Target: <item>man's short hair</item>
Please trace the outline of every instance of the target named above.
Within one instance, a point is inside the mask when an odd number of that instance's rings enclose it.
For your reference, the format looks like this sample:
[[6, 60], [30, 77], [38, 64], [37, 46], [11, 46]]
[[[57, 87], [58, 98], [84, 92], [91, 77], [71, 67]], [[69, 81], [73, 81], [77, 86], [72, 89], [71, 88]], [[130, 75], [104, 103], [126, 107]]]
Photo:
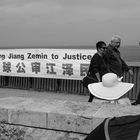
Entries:
[[96, 48], [97, 50], [102, 48], [104, 44], [106, 47], [106, 43], [104, 41], [100, 41], [96, 43]]
[[115, 35], [111, 38], [111, 42], [121, 42], [121, 37], [117, 35]]

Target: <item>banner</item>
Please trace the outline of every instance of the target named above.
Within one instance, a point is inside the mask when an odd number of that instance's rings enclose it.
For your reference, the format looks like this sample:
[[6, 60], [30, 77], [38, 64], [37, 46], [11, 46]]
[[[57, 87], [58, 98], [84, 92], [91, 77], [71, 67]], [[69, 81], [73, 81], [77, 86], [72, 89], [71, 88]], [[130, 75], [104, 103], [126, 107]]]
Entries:
[[81, 80], [86, 73], [87, 73], [90, 61], [92, 57], [96, 52], [96, 50], [76, 49], [1, 49], [0, 52], [0, 75], [10, 76], [29, 77], [36, 77], [51, 78], [64, 79], [68, 79]]

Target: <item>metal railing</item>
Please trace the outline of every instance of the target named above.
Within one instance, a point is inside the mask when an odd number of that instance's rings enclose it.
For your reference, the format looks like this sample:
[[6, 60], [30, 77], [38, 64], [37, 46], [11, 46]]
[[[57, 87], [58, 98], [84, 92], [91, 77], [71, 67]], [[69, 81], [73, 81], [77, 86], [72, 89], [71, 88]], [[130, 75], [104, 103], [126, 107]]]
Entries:
[[[89, 91], [85, 88], [83, 86], [80, 80], [74, 80], [56, 79], [40, 78], [26, 77], [22, 77], [4, 76], [0, 76], [0, 87], [3, 88], [13, 88], [27, 90], [45, 91], [62, 93], [62, 92], [71, 94], [88, 95], [89, 93]], [[140, 66], [131, 66], [132, 69], [134, 74], [135, 75], [131, 76], [127, 73], [124, 74], [124, 81], [130, 82], [135, 84], [132, 90], [128, 92], [127, 96], [131, 99], [134, 100], [136, 99], [140, 90]]]

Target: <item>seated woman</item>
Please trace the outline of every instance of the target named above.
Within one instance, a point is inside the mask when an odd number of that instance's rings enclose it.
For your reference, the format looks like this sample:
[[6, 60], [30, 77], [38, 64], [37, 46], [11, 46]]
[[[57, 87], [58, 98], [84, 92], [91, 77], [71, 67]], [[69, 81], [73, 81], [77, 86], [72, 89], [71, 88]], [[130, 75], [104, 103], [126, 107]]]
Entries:
[[112, 73], [106, 73], [108, 74], [104, 74], [102, 78], [102, 82], [94, 83], [88, 85], [88, 88], [91, 93], [92, 94], [96, 97], [100, 99], [103, 99], [109, 101], [113, 103], [116, 102], [120, 103], [123, 102], [123, 99], [121, 99], [134, 85], [133, 83], [129, 83], [123, 82], [121, 81], [122, 77], [120, 78], [118, 78], [116, 74]]

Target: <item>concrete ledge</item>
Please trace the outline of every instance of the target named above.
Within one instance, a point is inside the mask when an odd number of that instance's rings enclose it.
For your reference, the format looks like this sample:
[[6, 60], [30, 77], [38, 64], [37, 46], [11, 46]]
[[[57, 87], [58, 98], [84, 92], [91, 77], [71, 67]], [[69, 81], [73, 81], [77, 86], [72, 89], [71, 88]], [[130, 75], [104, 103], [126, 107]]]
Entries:
[[10, 124], [15, 125], [19, 125], [27, 127], [35, 128], [36, 127], [39, 129], [45, 129], [54, 130], [77, 133], [82, 134], [88, 134], [106, 118], [109, 117], [119, 116], [132, 115], [140, 114], [140, 106], [133, 106], [129, 105], [125, 106], [117, 104], [103, 103], [94, 103], [80, 102], [56, 100], [52, 101], [53, 100], [41, 99], [26, 98], [20, 97], [10, 97], [6, 98], [1, 98], [0, 101], [0, 121], [4, 120]]

